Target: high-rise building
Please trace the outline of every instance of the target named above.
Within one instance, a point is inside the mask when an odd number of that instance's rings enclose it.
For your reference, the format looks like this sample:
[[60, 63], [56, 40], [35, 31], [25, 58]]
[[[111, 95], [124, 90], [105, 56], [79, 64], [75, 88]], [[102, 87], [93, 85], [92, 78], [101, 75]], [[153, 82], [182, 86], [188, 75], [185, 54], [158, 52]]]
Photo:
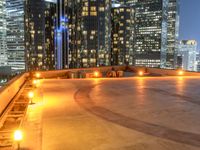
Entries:
[[55, 61], [54, 56], [55, 58], [54, 45], [54, 34], [55, 26], [54, 24], [56, 16], [56, 15], [53, 14], [56, 13], [56, 5], [54, 0], [47, 0], [43, 1], [39, 0], [26, 0], [25, 3], [25, 35], [26, 57], [26, 66], [27, 70], [47, 70], [54, 69], [55, 67]]
[[6, 0], [6, 9], [7, 15], [6, 19], [7, 29], [7, 34], [6, 38], [7, 48], [8, 66], [11, 66], [12, 70], [15, 71], [21, 71], [25, 70], [25, 54], [24, 27], [24, 1], [22, 0]]
[[167, 45], [166, 60], [166, 64], [165, 68], [169, 68], [169, 69], [178, 67], [176, 66], [178, 59], [177, 61], [178, 45], [179, 27], [179, 20], [180, 16], [179, 12], [180, 0], [169, 0], [168, 3], [167, 23]]
[[180, 40], [179, 47], [178, 56], [182, 56], [182, 68], [185, 70], [192, 71], [196, 71], [197, 69], [196, 59], [197, 49], [197, 42], [194, 40], [182, 40], [181, 42]]
[[198, 51], [196, 57], [196, 63], [197, 67], [196, 70], [198, 72], [200, 72], [200, 51]]
[[4, 66], [7, 65], [7, 54], [6, 39], [6, 15], [5, 4], [6, 4], [5, 0], [0, 0], [0, 66]]
[[45, 53], [44, 62], [45, 70], [51, 70], [56, 69], [55, 48], [55, 38], [56, 18], [56, 0], [45, 0], [45, 15], [44, 13], [45, 19]]
[[69, 41], [68, 36], [69, 38], [69, 33], [67, 24], [68, 22], [68, 17], [67, 17], [65, 9], [66, 9], [65, 4], [65, 0], [57, 0], [57, 5], [56, 21], [55, 38], [55, 57], [56, 69], [60, 69], [69, 68]]
[[134, 18], [134, 10], [133, 8], [129, 6], [119, 5], [115, 4], [117, 5], [113, 5], [112, 10], [112, 38], [111, 55], [112, 59], [110, 60], [112, 61], [111, 64], [114, 65], [133, 65], [134, 63]]
[[69, 20], [69, 39], [70, 37], [69, 44], [69, 65], [71, 68], [88, 67], [105, 66], [111, 64], [110, 60], [111, 36], [111, 0], [84, 0], [80, 1], [76, 0], [72, 0], [70, 1], [66, 1], [65, 5], [66, 9], [66, 13]]
[[123, 1], [125, 0], [119, 0], [120, 4], [133, 7], [135, 12], [134, 25], [135, 26], [134, 33], [134, 54], [135, 60], [134, 64], [137, 66], [157, 67], [166, 68], [176, 68], [177, 48], [178, 33], [179, 19], [179, 0], [129, 0]]

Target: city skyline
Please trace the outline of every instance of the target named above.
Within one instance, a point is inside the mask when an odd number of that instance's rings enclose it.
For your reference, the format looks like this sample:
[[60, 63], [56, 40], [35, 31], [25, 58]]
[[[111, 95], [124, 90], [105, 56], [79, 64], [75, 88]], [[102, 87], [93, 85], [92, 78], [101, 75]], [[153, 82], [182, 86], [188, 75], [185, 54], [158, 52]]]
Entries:
[[[9, 1], [11, 0], [2, 0], [4, 6], [1, 8], [6, 20], [1, 29], [3, 31], [0, 39], [4, 41], [3, 47], [0, 48], [1, 52], [1, 66], [11, 66], [13, 70], [24, 70], [28, 71], [35, 70], [49, 70], [71, 68], [83, 68], [116, 65], [130, 65], [152, 67], [170, 69], [175, 69], [180, 66], [177, 65], [178, 53], [181, 50], [179, 44], [181, 40], [195, 40], [198, 44], [198, 39], [192, 37], [198, 36], [198, 31], [193, 34], [187, 34], [188, 30], [184, 28], [192, 29], [192, 33], [199, 29], [195, 28], [199, 21], [187, 21], [191, 18], [194, 18], [196, 13], [192, 13], [198, 9], [194, 7], [194, 11], [188, 8], [186, 1], [182, 0], [149, 0], [145, 1], [139, 0], [112, 0], [113, 3], [118, 5], [111, 7], [111, 0], [96, 1], [89, 0], [79, 1], [49, 0], [41, 1], [27, 0], [23, 6], [22, 0]], [[187, 26], [195, 26], [193, 28]]]
[[199, 97], [200, 77], [200, 18], [200, 0], [64, 0], [0, 0], [0, 150], [112, 150], [200, 150], [200, 101]]

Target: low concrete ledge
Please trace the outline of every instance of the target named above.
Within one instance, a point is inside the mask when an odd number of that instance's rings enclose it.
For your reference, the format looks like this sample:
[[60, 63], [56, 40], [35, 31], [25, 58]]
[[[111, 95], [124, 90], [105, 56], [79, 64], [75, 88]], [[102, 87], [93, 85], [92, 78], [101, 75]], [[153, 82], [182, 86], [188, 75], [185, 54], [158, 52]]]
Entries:
[[[147, 72], [154, 74], [159, 74], [165, 76], [175, 76], [179, 75], [179, 70], [174, 70], [166, 69], [152, 68], [147, 68]], [[183, 71], [183, 76], [200, 76], [200, 73], [199, 72], [195, 72]]]
[[18, 76], [14, 78], [5, 85], [4, 87], [0, 88], [0, 119], [4, 111], [8, 105], [18, 92], [23, 84], [24, 84], [26, 80], [29, 75], [29, 73], [25, 73], [23, 74]]
[[68, 73], [72, 72], [76, 73], [80, 72], [87, 73], [97, 71], [102, 72], [106, 72], [112, 70], [113, 67], [116, 70], [125, 70], [126, 67], [124, 66], [109, 66], [107, 67], [86, 68], [70, 69], [61, 70], [45, 71], [37, 71], [31, 72], [31, 76], [33, 76], [34, 77], [37, 72], [40, 73], [40, 78], [52, 78], [63, 77], [67, 77], [68, 75]]
[[[112, 70], [113, 69], [117, 71], [121, 70], [122, 71], [128, 71], [136, 73], [139, 73], [141, 70], [145, 75], [145, 73], [148, 74], [157, 76], [155, 75], [166, 76], [177, 76], [178, 74], [178, 70], [163, 69], [155, 68], [138, 67], [136, 66], [109, 66], [107, 67], [91, 68], [87, 68], [69, 69], [63, 70], [45, 71], [38, 71], [40, 74], [41, 75], [40, 78], [50, 78], [65, 77], [69, 76], [70, 73], [78, 74], [79, 73], [85, 74], [90, 73], [96, 71], [98, 71], [104, 74]], [[200, 73], [196, 72], [194, 72], [184, 71], [183, 76], [200, 76]], [[32, 76], [35, 76], [33, 75], [37, 73], [36, 72], [32, 72]]]
[[[100, 73], [104, 74], [112, 70], [119, 71], [128, 71], [132, 72], [137, 73], [140, 71], [141, 71], [145, 74], [150, 74], [166, 76], [177, 76], [178, 74], [178, 70], [172, 70], [153, 68], [140, 67], [130, 66], [106, 66], [108, 67], [91, 68], [87, 68], [69, 69], [63, 70], [43, 71], [38, 71], [40, 74], [40, 78], [57, 78], [67, 77], [67, 75], [71, 72], [76, 73], [80, 72], [83, 74], [91, 73], [95, 71], [99, 71]], [[37, 72], [35, 71], [36, 72], [25, 73], [21, 75], [14, 78], [5, 85], [4, 87], [0, 88], [0, 118], [5, 109], [14, 97], [18, 92], [23, 84], [24, 84], [28, 76], [29, 77], [34, 77]], [[200, 73], [196, 72], [192, 72], [184, 71], [183, 77], [184, 76], [200, 76]]]

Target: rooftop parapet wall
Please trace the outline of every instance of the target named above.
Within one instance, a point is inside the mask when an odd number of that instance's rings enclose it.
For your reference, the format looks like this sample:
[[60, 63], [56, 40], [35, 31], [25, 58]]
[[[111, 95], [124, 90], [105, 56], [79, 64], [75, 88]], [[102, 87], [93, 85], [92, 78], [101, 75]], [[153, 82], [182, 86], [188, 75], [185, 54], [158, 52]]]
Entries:
[[[143, 72], [157, 75], [170, 76], [176, 76], [178, 75], [178, 71], [176, 70], [170, 70], [154, 68], [137, 67], [131, 66], [111, 66], [107, 67], [91, 68], [71, 69], [62, 70], [48, 71], [39, 71], [40, 75], [41, 73], [41, 78], [53, 78], [62, 77], [66, 76], [67, 73], [72, 72], [94, 72], [92, 71], [106, 72], [112, 70], [113, 68], [116, 70], [122, 70], [131, 71], [136, 73], [140, 71], [144, 71]], [[6, 86], [0, 89], [0, 117], [1, 117], [5, 109], [14, 97], [18, 92], [22, 86], [25, 82], [28, 77], [33, 76], [34, 76], [35, 72], [30, 72], [32, 73], [25, 73], [21, 75], [14, 78], [6, 84]], [[200, 73], [193, 72], [189, 72], [185, 71], [184, 74], [184, 76], [200, 76]]]
[[[113, 67], [116, 70], [125, 70], [126, 67], [124, 66], [108, 66], [110, 67], [106, 67], [92, 68], [85, 68], [71, 69], [61, 70], [45, 71], [39, 71], [39, 72], [41, 76], [41, 78], [52, 78], [63, 77], [67, 75], [67, 73], [72, 72], [94, 72], [92, 71], [106, 72], [112, 70]], [[32, 76], [35, 76], [33, 75], [37, 72], [32, 72]]]
[[[147, 72], [155, 74], [157, 74], [165, 76], [177, 76], [178, 74], [178, 70], [170, 70], [166, 69], [152, 68], [147, 68]], [[184, 76], [200, 76], [200, 73], [196, 72], [194, 72], [184, 71], [183, 77]]]
[[22, 86], [25, 82], [27, 78], [29, 75], [29, 73], [25, 73], [23, 74], [18, 76], [14, 78], [5, 85], [4, 87], [0, 88], [0, 119], [2, 115], [3, 114], [5, 109], [8, 105], [18, 92]]

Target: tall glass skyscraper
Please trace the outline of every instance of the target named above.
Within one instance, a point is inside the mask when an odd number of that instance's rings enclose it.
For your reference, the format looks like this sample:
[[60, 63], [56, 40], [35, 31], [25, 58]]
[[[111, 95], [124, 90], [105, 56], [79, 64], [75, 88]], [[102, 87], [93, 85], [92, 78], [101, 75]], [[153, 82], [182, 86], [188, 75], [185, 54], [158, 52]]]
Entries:
[[56, 21], [55, 38], [55, 57], [56, 69], [60, 69], [69, 68], [69, 41], [68, 36], [69, 38], [69, 32], [67, 24], [68, 22], [68, 18], [66, 14], [65, 7], [65, 0], [57, 0], [56, 15]]
[[54, 21], [56, 14], [56, 8], [55, 1], [51, 0], [26, 0], [25, 3], [25, 34], [26, 56], [26, 65], [27, 70], [46, 70], [55, 69], [55, 61], [54, 56], [55, 58], [54, 47], [54, 35], [55, 25]]
[[168, 13], [167, 17], [168, 23], [167, 34], [168, 32], [167, 39], [167, 49], [166, 64], [165, 68], [176, 68], [177, 61], [178, 45], [179, 27], [179, 21], [180, 13], [179, 9], [180, 5], [180, 0], [169, 0], [168, 3]]
[[123, 0], [119, 0], [121, 4], [125, 4], [125, 5], [133, 7], [135, 11], [135, 15], [134, 22], [135, 20], [134, 39], [134, 56], [135, 60], [134, 64], [137, 66], [155, 67], [168, 68], [176, 68], [176, 62], [178, 39], [179, 15], [179, 0], [129, 0], [125, 1]]
[[119, 5], [118, 6], [116, 2], [114, 6], [113, 4], [112, 13], [112, 42], [111, 51], [112, 60], [111, 58], [112, 64], [113, 65], [133, 65], [134, 63], [134, 18], [134, 10], [132, 7], [123, 5]]
[[5, 0], [0, 0], [0, 66], [4, 66], [7, 65], [7, 54], [6, 39], [6, 13], [5, 4], [6, 4]]
[[70, 49], [69, 54], [69, 58], [70, 67], [74, 68], [85, 67], [94, 67], [99, 66], [110, 65], [110, 58], [111, 38], [110, 40], [111, 34], [111, 0], [80, 0], [82, 1], [76, 0], [70, 0], [66, 2], [66, 13], [69, 19], [69, 30], [70, 34], [69, 35], [70, 39], [69, 44]]
[[194, 40], [182, 40], [181, 42], [180, 40], [179, 46], [178, 55], [182, 57], [182, 68], [185, 70], [193, 71], [197, 71], [196, 57], [197, 55], [197, 42]]
[[11, 66], [12, 70], [20, 71], [25, 70], [25, 54], [24, 27], [24, 1], [22, 0], [6, 0], [6, 9], [7, 15], [6, 19], [7, 27], [7, 37], [6, 35], [7, 43], [7, 51], [8, 61], [8, 65]]

